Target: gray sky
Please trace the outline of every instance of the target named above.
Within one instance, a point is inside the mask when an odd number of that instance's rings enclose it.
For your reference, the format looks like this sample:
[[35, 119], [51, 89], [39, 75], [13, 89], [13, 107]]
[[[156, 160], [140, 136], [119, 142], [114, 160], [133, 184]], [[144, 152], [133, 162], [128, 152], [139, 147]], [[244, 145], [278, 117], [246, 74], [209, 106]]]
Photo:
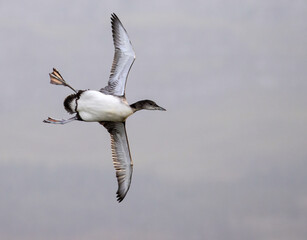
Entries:
[[[1, 79], [0, 112], [1, 116], [0, 135], [0, 239], [14, 240], [157, 239], [251, 239], [305, 239], [307, 232], [307, 161], [307, 110], [306, 80], [307, 70], [307, 1], [254, 0], [242, 1], [213, 0], [203, 1], [105, 1], [5, 1], [0, 1], [0, 67]], [[117, 184], [111, 158], [110, 138], [106, 130], [98, 124], [75, 122], [62, 126], [42, 124], [42, 120], [49, 116], [57, 118], [68, 117], [62, 105], [63, 99], [72, 92], [67, 88], [50, 85], [48, 74], [55, 66], [72, 86], [78, 89], [99, 89], [107, 84], [113, 56], [113, 47], [110, 26], [110, 15], [113, 11], [117, 14], [126, 28], [136, 51], [137, 58], [130, 73], [127, 88], [127, 99], [131, 103], [141, 99], [152, 99], [169, 111], [165, 112], [141, 111], [130, 117], [127, 122], [127, 130], [134, 163], [134, 172], [131, 189], [123, 202], [118, 204], [115, 197]]]

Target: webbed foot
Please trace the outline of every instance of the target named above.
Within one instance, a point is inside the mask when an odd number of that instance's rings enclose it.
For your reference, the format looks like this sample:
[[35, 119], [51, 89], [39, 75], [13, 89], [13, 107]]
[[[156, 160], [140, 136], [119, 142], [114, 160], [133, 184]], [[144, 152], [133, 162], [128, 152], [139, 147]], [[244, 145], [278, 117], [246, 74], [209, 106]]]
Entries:
[[49, 117], [45, 120], [43, 121], [44, 123], [59, 124], [65, 124], [72, 121], [77, 120], [78, 120], [77, 116], [75, 116], [73, 117], [68, 119], [64, 119], [58, 120], [60, 119], [54, 119]]
[[53, 72], [49, 74], [50, 78], [50, 82], [51, 84], [60, 85], [66, 86], [73, 90], [76, 94], [78, 92], [68, 84], [66, 82], [58, 71], [54, 68], [53, 67]]

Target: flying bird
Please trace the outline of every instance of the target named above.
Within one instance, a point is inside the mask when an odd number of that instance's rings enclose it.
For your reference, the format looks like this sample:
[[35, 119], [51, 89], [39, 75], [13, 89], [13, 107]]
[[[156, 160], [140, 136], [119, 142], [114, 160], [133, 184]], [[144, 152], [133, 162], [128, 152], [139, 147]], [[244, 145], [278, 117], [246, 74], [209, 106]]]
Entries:
[[133, 165], [125, 125], [126, 119], [134, 113], [142, 109], [167, 111], [158, 105], [154, 101], [148, 100], [142, 100], [129, 105], [125, 96], [125, 91], [128, 74], [135, 60], [135, 53], [126, 31], [123, 25], [114, 12], [111, 16], [112, 33], [115, 50], [112, 67], [107, 86], [98, 90], [76, 90], [68, 84], [57, 70], [53, 67], [53, 72], [49, 74], [51, 84], [66, 86], [75, 92], [64, 99], [64, 106], [67, 112], [75, 115], [68, 119], [62, 119], [60, 120], [49, 117], [43, 122], [54, 124], [65, 124], [72, 121], [97, 122], [104, 126], [110, 134], [111, 140], [112, 157], [118, 184], [117, 199], [120, 203], [124, 199], [130, 187], [133, 169]]

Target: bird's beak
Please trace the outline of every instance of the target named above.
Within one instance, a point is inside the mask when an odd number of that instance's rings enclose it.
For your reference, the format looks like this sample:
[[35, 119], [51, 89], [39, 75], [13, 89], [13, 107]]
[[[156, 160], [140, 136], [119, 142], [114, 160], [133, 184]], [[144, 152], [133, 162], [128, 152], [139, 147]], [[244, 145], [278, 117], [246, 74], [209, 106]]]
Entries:
[[167, 110], [159, 106], [156, 110], [166, 111]]

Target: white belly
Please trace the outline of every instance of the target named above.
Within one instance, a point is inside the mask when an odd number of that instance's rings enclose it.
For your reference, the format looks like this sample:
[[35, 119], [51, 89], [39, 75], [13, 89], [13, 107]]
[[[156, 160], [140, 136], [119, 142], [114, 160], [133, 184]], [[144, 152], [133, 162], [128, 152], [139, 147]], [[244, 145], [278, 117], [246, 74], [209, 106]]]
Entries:
[[77, 110], [82, 120], [91, 122], [100, 121], [106, 121], [123, 122], [129, 116], [133, 113], [133, 112], [129, 105], [117, 97], [111, 95], [107, 95], [95, 90], [87, 90], [81, 94], [79, 100], [77, 100]]

